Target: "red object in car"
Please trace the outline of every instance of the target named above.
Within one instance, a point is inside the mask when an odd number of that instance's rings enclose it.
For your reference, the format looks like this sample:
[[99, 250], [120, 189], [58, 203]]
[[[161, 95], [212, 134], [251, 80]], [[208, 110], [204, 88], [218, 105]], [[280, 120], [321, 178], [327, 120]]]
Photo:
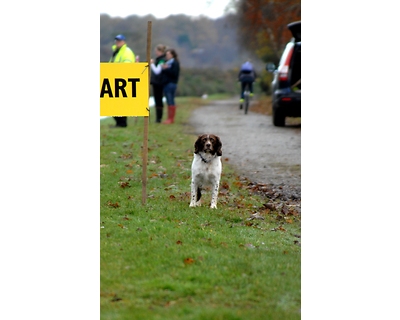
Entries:
[[294, 46], [292, 45], [293, 46], [288, 45], [285, 51], [288, 51], [283, 53], [283, 57], [285, 57], [285, 61], [284, 62], [281, 66], [280, 70], [278, 70], [279, 76], [279, 80], [282, 81], [287, 81], [288, 79], [289, 65], [292, 57], [293, 51]]

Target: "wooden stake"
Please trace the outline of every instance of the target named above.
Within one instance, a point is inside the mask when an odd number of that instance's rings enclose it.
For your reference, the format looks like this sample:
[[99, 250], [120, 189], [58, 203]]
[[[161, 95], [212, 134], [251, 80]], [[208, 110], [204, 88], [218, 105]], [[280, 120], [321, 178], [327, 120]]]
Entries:
[[[149, 116], [144, 116], [144, 129], [143, 152], [143, 158], [142, 163], [143, 161], [142, 172], [142, 204], [145, 205], [147, 197], [147, 173], [148, 151], [148, 132], [149, 120]], [[151, 38], [152, 22], [148, 20], [147, 33], [147, 56], [148, 68], [149, 90], [150, 94], [150, 78], [151, 74], [150, 70], [151, 48]]]

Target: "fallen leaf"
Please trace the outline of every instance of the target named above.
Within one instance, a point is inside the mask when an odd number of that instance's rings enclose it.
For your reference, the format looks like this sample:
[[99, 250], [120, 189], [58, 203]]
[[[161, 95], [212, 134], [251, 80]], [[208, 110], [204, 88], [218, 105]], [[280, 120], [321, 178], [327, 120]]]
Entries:
[[116, 295], [114, 295], [114, 296], [111, 300], [111, 302], [115, 302], [120, 301], [123, 299], [121, 298]]
[[175, 302], [177, 301], [168, 301], [165, 305], [165, 307], [169, 307], [177, 303]]
[[265, 218], [261, 216], [259, 212], [257, 212], [253, 214], [246, 220], [251, 220], [255, 219], [264, 220]]
[[235, 181], [233, 184], [237, 187], [241, 188], [242, 186], [243, 188], [243, 184], [239, 181]]
[[119, 182], [119, 184], [121, 188], [125, 188], [130, 187], [130, 186], [129, 182]]
[[266, 203], [262, 205], [268, 209], [273, 210], [275, 210], [276, 209], [274, 205], [269, 203]]
[[281, 213], [285, 215], [287, 215], [289, 212], [289, 210], [286, 206], [282, 208]]
[[119, 202], [112, 203], [111, 201], [108, 201], [107, 204], [108, 206], [116, 208], [117, 208], [121, 206], [117, 203]]
[[223, 182], [221, 185], [222, 190], [223, 189], [225, 189], [229, 190], [229, 188], [230, 188], [228, 183], [227, 182]]
[[287, 223], [289, 223], [289, 224], [293, 223], [293, 220], [289, 218], [285, 217], [284, 217]]
[[126, 154], [123, 154], [119, 157], [123, 159], [128, 159], [132, 158], [132, 154], [130, 153]]
[[277, 230], [281, 231], [285, 231], [287, 230], [282, 227], [282, 226], [278, 226], [278, 227], [271, 229], [271, 231], [279, 231]]
[[194, 259], [190, 258], [186, 258], [185, 260], [184, 258], [184, 263], [187, 264], [192, 264], [196, 261]]

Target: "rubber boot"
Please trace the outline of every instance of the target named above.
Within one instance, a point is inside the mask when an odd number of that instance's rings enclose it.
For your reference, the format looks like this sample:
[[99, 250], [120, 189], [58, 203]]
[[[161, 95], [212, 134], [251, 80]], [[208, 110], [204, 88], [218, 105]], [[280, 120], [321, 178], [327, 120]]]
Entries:
[[162, 118], [163, 114], [163, 107], [156, 106], [156, 123], [161, 123]]
[[176, 106], [175, 106], [171, 105], [173, 106], [168, 106], [168, 118], [167, 120], [162, 123], [164, 124], [170, 124], [174, 123], [175, 114], [176, 110]]
[[168, 106], [168, 118], [163, 122], [161, 123], [166, 124], [170, 124], [172, 123], [171, 119], [172, 115], [172, 109], [171, 107], [173, 106]]

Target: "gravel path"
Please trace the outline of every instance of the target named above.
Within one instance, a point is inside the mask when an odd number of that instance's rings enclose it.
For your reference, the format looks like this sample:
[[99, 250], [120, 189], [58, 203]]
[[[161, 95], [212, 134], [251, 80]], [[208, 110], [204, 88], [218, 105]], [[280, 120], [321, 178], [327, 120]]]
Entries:
[[223, 145], [222, 150], [222, 159], [229, 162], [239, 174], [250, 180], [254, 184], [268, 185], [270, 192], [279, 190], [285, 199], [301, 199], [301, 129], [300, 125], [281, 127], [273, 126], [271, 117], [250, 111], [245, 115], [243, 110], [239, 109], [237, 99], [233, 100], [211, 101], [210, 104], [199, 108], [194, 111], [189, 121], [193, 134], [213, 133], [220, 137]]

